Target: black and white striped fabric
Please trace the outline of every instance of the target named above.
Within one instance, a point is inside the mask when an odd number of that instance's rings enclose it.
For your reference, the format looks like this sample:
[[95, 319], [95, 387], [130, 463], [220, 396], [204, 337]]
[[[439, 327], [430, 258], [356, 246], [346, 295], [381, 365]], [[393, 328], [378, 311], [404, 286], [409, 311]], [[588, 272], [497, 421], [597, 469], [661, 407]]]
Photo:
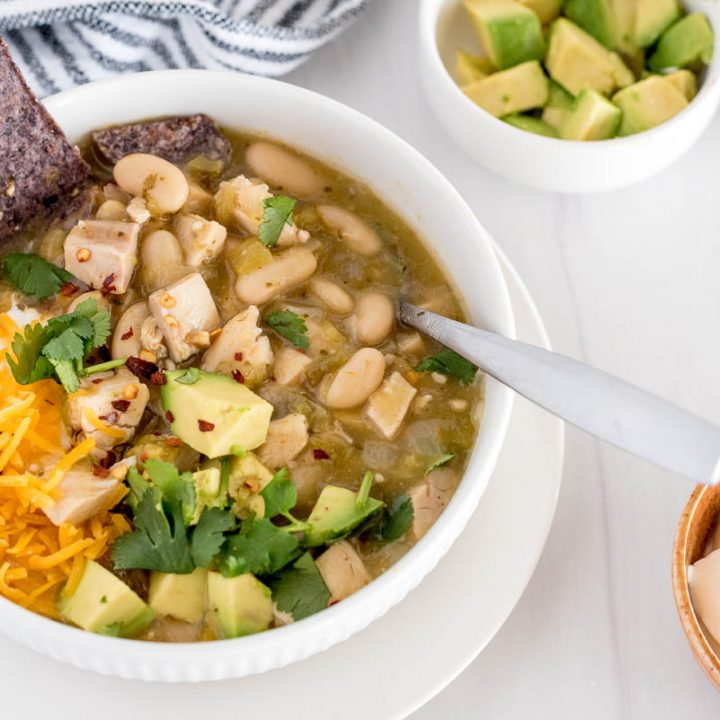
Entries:
[[279, 76], [297, 67], [315, 50], [336, 36], [362, 12], [370, 0], [0, 0], [0, 32], [8, 42], [12, 53], [35, 92], [42, 96], [114, 74], [166, 68], [196, 68], [227, 69], [270, 76]]

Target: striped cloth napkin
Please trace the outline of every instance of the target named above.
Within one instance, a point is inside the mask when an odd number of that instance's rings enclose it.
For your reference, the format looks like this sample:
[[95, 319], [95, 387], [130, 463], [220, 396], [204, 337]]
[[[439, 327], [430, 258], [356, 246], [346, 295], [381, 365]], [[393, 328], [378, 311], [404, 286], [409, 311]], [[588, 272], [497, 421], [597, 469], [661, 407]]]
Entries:
[[0, 0], [0, 32], [7, 40], [14, 58], [35, 92], [43, 96], [74, 86], [120, 73], [166, 68], [201, 68], [233, 70], [270, 76], [279, 76], [297, 67], [315, 50], [336, 36], [362, 12], [370, 0]]

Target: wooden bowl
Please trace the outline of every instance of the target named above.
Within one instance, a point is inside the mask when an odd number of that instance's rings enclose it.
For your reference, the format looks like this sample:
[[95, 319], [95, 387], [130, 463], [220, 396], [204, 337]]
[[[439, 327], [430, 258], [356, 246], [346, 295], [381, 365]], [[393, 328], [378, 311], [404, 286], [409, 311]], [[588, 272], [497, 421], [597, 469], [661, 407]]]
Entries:
[[720, 647], [706, 630], [695, 614], [690, 597], [687, 573], [688, 567], [706, 555], [707, 543], [720, 515], [720, 487], [701, 486], [696, 488], [685, 507], [678, 526], [673, 548], [672, 575], [674, 599], [681, 624], [696, 660], [718, 690], [720, 690]]

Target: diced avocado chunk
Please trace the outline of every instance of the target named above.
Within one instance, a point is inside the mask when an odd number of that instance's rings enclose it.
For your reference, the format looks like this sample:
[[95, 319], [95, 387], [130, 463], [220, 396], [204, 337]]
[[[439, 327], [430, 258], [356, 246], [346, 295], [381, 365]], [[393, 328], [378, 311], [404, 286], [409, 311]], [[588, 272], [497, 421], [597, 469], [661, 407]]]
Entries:
[[166, 373], [166, 381], [161, 390], [161, 401], [173, 433], [194, 449], [210, 458], [230, 454], [232, 447], [239, 444], [248, 449], [254, 449], [265, 441], [273, 409], [272, 405], [229, 376], [223, 374], [198, 371], [194, 382], [188, 382], [188, 370], [176, 370]]
[[520, 2], [537, 14], [542, 24], [545, 25], [549, 23], [559, 15], [562, 7], [563, 0], [520, 0]]
[[463, 92], [474, 102], [494, 116], [499, 117], [544, 106], [548, 98], [548, 81], [538, 61], [531, 61], [507, 70], [498, 72], [484, 79], [463, 87]]
[[551, 27], [549, 48], [546, 60], [546, 66], [551, 77], [573, 95], [577, 95], [587, 87], [608, 96], [617, 88], [633, 82], [634, 76], [617, 54], [609, 51], [585, 31], [565, 18], [558, 18]]
[[688, 101], [692, 100], [696, 96], [698, 87], [697, 82], [697, 77], [691, 71], [683, 69], [663, 76], [665, 80], [672, 84], [685, 96]]
[[557, 131], [558, 131], [568, 116], [572, 113], [572, 109], [546, 106], [543, 111], [542, 118], [543, 122], [552, 127]]
[[551, 137], [555, 138], [559, 137], [558, 133], [556, 129], [539, 118], [520, 114], [516, 114], [503, 117], [503, 121], [519, 129], [535, 134], [547, 137]]
[[197, 568], [190, 574], [175, 574], [156, 572], [152, 572], [150, 577], [148, 602], [150, 606], [157, 614], [169, 616], [190, 623], [198, 623], [202, 618], [205, 611], [206, 590], [207, 584], [207, 570], [203, 568]]
[[58, 602], [58, 608], [63, 618], [88, 631], [97, 633], [123, 637], [135, 637], [146, 629], [154, 617], [152, 609], [127, 585], [111, 572], [95, 562], [87, 560], [79, 583], [74, 593], [68, 597], [61, 596]]
[[247, 518], [251, 513], [259, 517], [264, 517], [264, 501], [259, 492], [273, 479], [273, 474], [251, 451], [240, 457], [234, 457], [230, 459], [228, 493], [236, 501], [232, 509], [238, 517]]
[[576, 101], [575, 107], [562, 122], [560, 129], [560, 136], [565, 140], [588, 141], [603, 140], [615, 137], [618, 131], [622, 118], [622, 111], [602, 95], [592, 90], [586, 89], [581, 92]]
[[634, 38], [637, 45], [643, 48], [648, 47], [653, 44], [668, 27], [680, 17], [680, 8], [677, 0], [634, 0], [635, 6], [635, 21]]
[[557, 83], [551, 80], [549, 84], [549, 93], [546, 107], [560, 108], [572, 110], [574, 106], [575, 98], [560, 85]]
[[464, 5], [479, 36], [485, 51], [495, 67], [502, 70], [512, 67], [530, 60], [541, 60], [546, 50], [540, 20], [533, 11], [514, 0], [464, 0]]
[[619, 136], [626, 136], [645, 131], [664, 123], [687, 107], [688, 102], [684, 95], [671, 83], [665, 78], [657, 76], [652, 76], [620, 91], [613, 98], [614, 103], [623, 111], [623, 117], [619, 132]]
[[714, 42], [713, 31], [706, 17], [699, 13], [693, 13], [684, 17], [669, 27], [661, 36], [655, 51], [649, 58], [648, 67], [653, 71], [658, 72], [666, 69], [681, 68], [687, 68], [699, 70], [712, 59]]
[[493, 66], [487, 57], [473, 55], [462, 50], [456, 50], [456, 59], [455, 70], [458, 81], [461, 86], [471, 83], [484, 78], [495, 70]]
[[270, 589], [251, 574], [242, 574], [228, 579], [218, 572], [209, 572], [207, 577], [208, 607], [215, 620], [219, 632], [226, 638], [233, 638], [261, 632], [269, 627], [273, 618], [273, 608]]
[[[614, 15], [610, 0], [566, 0], [564, 11], [566, 16], [607, 48], [614, 48], [616, 32], [614, 21]], [[629, 3], [633, 0], [624, 0]]]
[[344, 537], [368, 518], [383, 507], [383, 502], [371, 497], [359, 508], [357, 501], [357, 493], [345, 488], [331, 485], [327, 485], [323, 489], [307, 521], [309, 528], [305, 531], [304, 544], [309, 547], [317, 546], [329, 543]]

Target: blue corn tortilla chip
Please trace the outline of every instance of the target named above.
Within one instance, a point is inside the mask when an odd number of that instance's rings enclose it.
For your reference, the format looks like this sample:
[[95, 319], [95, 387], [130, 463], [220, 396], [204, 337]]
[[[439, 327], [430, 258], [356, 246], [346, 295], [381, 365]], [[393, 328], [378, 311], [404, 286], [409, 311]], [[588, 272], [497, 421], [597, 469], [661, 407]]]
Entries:
[[27, 85], [18, 67], [13, 61], [6, 43], [0, 37], [0, 243], [6, 240], [30, 224], [63, 212], [70, 202], [75, 200], [90, 176], [90, 169], [75, 146], [69, 143], [65, 135]]
[[130, 153], [147, 153], [159, 156], [173, 163], [182, 163], [200, 154], [227, 162], [231, 155], [232, 149], [229, 141], [221, 133], [214, 121], [206, 115], [199, 114], [190, 116], [176, 117], [159, 120], [119, 126], [96, 131], [92, 135], [97, 147], [108, 160], [114, 163]]

